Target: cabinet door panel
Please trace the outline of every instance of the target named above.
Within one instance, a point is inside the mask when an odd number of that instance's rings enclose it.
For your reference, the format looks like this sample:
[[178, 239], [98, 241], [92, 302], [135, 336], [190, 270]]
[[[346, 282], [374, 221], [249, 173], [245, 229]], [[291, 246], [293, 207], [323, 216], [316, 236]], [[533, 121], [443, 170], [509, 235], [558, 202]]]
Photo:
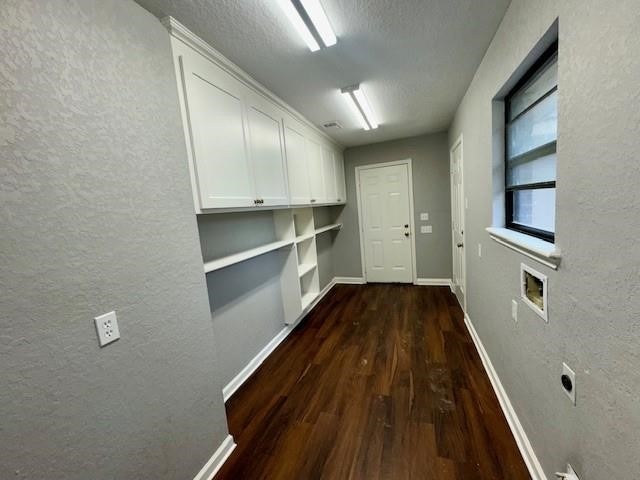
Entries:
[[314, 141], [307, 139], [307, 154], [310, 186], [311, 192], [311, 203], [324, 203], [326, 196], [324, 187], [323, 172], [322, 149], [320, 145]]
[[191, 136], [201, 209], [252, 206], [254, 197], [245, 139], [244, 118], [242, 98], [243, 92], [225, 72], [203, 58], [199, 58], [195, 57], [182, 61]]
[[309, 204], [311, 199], [311, 193], [304, 135], [285, 123], [285, 142], [290, 200], [291, 205], [300, 205]]
[[254, 177], [256, 196], [264, 202], [260, 206], [279, 206], [288, 204], [287, 191], [285, 182], [283, 150], [282, 146], [281, 123], [280, 119], [266, 108], [253, 105], [248, 108], [248, 119], [252, 170]]
[[336, 190], [336, 185], [335, 168], [333, 151], [326, 147], [322, 147], [322, 154], [323, 175], [324, 183], [324, 190], [325, 194], [323, 203], [337, 203]]
[[342, 153], [338, 151], [334, 152], [335, 171], [336, 187], [336, 191], [337, 203], [346, 203], [346, 187], [345, 180], [344, 159]]

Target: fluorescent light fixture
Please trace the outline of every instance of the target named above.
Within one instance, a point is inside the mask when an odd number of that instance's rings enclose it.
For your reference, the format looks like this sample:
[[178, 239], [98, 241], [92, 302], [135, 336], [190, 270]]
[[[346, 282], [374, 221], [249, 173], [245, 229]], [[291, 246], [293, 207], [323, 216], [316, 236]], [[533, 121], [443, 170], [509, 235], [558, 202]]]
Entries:
[[318, 0], [300, 0], [302, 5], [326, 47], [327, 47], [337, 44], [337, 38], [331, 26], [322, 6]]
[[278, 0], [279, 5], [300, 36], [313, 53], [323, 47], [328, 47], [336, 44], [337, 38], [321, 5], [319, 0]]
[[320, 46], [313, 36], [296, 9], [290, 0], [278, 0], [279, 5], [300, 36], [305, 42], [310, 50], [314, 52], [320, 49]]
[[345, 87], [341, 91], [350, 108], [360, 123], [364, 130], [378, 129], [379, 124], [367, 99], [359, 85], [353, 85], [355, 86]]

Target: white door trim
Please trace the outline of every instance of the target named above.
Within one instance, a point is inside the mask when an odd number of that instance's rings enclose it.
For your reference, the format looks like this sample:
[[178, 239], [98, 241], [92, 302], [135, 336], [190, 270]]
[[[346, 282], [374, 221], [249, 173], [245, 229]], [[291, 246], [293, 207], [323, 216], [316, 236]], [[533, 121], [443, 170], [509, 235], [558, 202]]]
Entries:
[[[461, 176], [461, 184], [463, 205], [462, 206], [462, 228], [466, 230], [466, 220], [465, 216], [466, 208], [466, 197], [464, 183], [464, 152], [463, 136], [462, 132], [450, 148], [450, 179], [452, 226], [453, 224], [454, 212], [453, 191], [453, 179], [451, 174], [453, 166], [453, 152], [460, 145], [461, 159], [461, 163], [460, 168], [462, 173]], [[463, 253], [461, 261], [464, 281], [462, 286], [463, 290], [463, 305], [460, 306], [466, 314], [467, 310], [467, 298], [468, 294], [467, 287], [466, 253]], [[455, 267], [456, 241], [454, 233], [452, 228], [452, 267]], [[452, 281], [455, 290], [455, 270], [452, 276]], [[467, 247], [465, 244], [465, 252]]]
[[361, 269], [363, 278], [367, 283], [366, 265], [364, 245], [364, 227], [361, 212], [362, 213], [360, 183], [360, 171], [383, 167], [403, 165], [407, 165], [408, 175], [409, 202], [410, 214], [411, 240], [410, 244], [411, 248], [412, 266], [412, 280], [413, 284], [417, 284], [417, 269], [416, 254], [415, 237], [416, 233], [415, 224], [413, 188], [412, 163], [412, 158], [402, 160], [364, 165], [355, 167], [355, 176], [357, 199], [357, 209], [360, 245], [361, 261]]

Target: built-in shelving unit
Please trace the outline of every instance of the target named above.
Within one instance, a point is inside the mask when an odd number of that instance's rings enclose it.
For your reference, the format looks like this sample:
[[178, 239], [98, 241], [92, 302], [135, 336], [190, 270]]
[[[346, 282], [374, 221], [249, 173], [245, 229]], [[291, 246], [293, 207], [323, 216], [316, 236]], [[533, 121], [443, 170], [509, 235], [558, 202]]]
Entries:
[[319, 294], [319, 275], [317, 269], [317, 255], [315, 237], [316, 233], [312, 208], [298, 208], [292, 210], [294, 230], [296, 237], [296, 249], [298, 265], [299, 286], [301, 298], [301, 307], [303, 312]]
[[[226, 268], [252, 268], [240, 264], [264, 255], [279, 254], [280, 258], [278, 265], [285, 323], [290, 324], [295, 323], [317, 298], [320, 292], [316, 236], [341, 229], [342, 223], [329, 223], [316, 228], [313, 207], [296, 208], [276, 210], [254, 214], [247, 222], [253, 222], [253, 230], [243, 226], [243, 222], [239, 217], [250, 214], [236, 213], [220, 214], [215, 217], [207, 216], [200, 219], [201, 244], [204, 258], [204, 271], [211, 286], [223, 286], [234, 272], [225, 273]], [[324, 218], [319, 211], [319, 221], [323, 223], [330, 222], [333, 218]], [[236, 231], [241, 228], [247, 228], [246, 231]]]

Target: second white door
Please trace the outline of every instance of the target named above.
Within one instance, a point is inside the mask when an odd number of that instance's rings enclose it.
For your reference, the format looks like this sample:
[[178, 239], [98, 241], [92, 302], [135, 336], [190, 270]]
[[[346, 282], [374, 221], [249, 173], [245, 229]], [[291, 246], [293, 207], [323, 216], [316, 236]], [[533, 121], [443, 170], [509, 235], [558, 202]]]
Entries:
[[365, 266], [365, 277], [368, 282], [386, 282], [413, 283], [413, 268], [410, 191], [409, 186], [409, 164], [390, 165], [359, 169], [359, 190]]

